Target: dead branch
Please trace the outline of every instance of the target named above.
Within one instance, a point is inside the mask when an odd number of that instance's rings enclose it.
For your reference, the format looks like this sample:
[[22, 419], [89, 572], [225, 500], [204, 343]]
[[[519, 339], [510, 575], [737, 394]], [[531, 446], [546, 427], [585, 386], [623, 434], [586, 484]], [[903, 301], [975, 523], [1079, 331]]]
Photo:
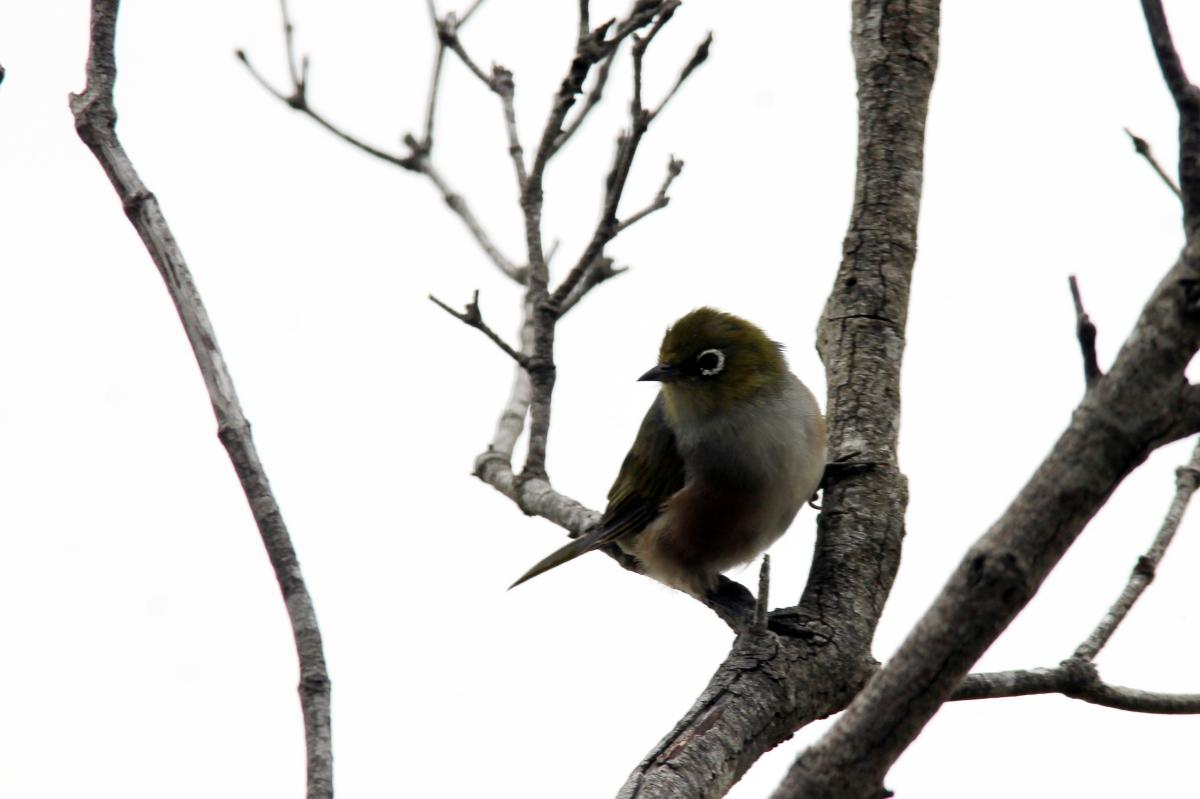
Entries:
[[1098, 364], [1095, 344], [1097, 331], [1084, 309], [1076, 277], [1072, 274], [1069, 278], [1069, 285], [1076, 313], [1076, 331], [1083, 360], [1085, 376], [1085, 385], [1090, 388], [1103, 374]]
[[1136, 153], [1142, 156], [1177, 198], [1182, 199], [1181, 191], [1170, 175], [1166, 173], [1152, 153], [1151, 147], [1147, 141], [1131, 132], [1127, 127], [1123, 130], [1130, 138]]
[[333, 796], [330, 715], [330, 686], [316, 614], [291, 539], [255, 448], [249, 424], [243, 413], [206, 311], [186, 263], [155, 198], [141, 180], [115, 132], [116, 113], [113, 98], [116, 70], [114, 42], [119, 0], [94, 0], [91, 7], [90, 43], [84, 92], [70, 96], [77, 132], [103, 168], [164, 281], [174, 303], [200, 369], [218, 422], [218, 436], [229, 454], [255, 520], [284, 599], [292, 629], [300, 668], [299, 692], [305, 728], [309, 799], [328, 799]]
[[478, 305], [479, 293], [476, 289], [471, 302], [467, 304], [464, 312], [458, 312], [434, 296], [429, 294], [429, 299], [452, 316], [481, 332], [496, 344], [503, 352], [511, 357], [519, 366], [526, 367], [529, 358], [523, 353], [515, 350], [506, 342], [489, 326], [485, 323]]
[[1176, 469], [1176, 492], [1158, 532], [1150, 548], [1138, 560], [1121, 594], [1089, 637], [1075, 650], [1074, 657], [1092, 661], [1101, 650], [1154, 578], [1157, 568], [1179, 527], [1188, 504], [1200, 484], [1200, 442], [1198, 442], [1188, 463]]
[[432, 160], [434, 126], [441, 72], [446, 44], [440, 33], [447, 27], [454, 32], [454, 37], [484, 0], [477, 0], [457, 22], [451, 13], [444, 20], [437, 18], [432, 2], [428, 4], [434, 29], [438, 42], [427, 99], [423, 137], [418, 139], [410, 133], [403, 138], [410, 153], [401, 155], [378, 148], [353, 135], [314, 109], [308, 97], [307, 87], [308, 59], [306, 55], [297, 63], [294, 45], [294, 26], [285, 0], [281, 0], [281, 13], [289, 77], [292, 84], [290, 91], [286, 93], [275, 88], [251, 63], [247, 54], [241, 48], [234, 53], [255, 80], [270, 94], [293, 109], [299, 111], [338, 138], [358, 149], [393, 166], [427, 176], [441, 194], [448, 207], [458, 216], [489, 259], [504, 275], [519, 283], [525, 283], [527, 270], [502, 254], [471, 209], [464, 197], [450, 187]]
[[[1184, 369], [1200, 346], [1200, 328], [1194, 287], [1200, 278], [1200, 253], [1194, 197], [1200, 185], [1194, 172], [1190, 182], [1182, 180], [1188, 241], [1174, 266], [1155, 290], [1105, 378], [1094, 382], [1051, 452], [996, 524], [971, 548], [937, 599], [887, 665], [875, 674], [825, 736], [796, 762], [775, 798], [867, 796], [878, 790], [888, 769], [942, 703], [950, 698], [969, 668], [1020, 611], [1080, 532], [1128, 473], [1158, 447], [1196, 432], [1195, 391], [1184, 378]], [[1143, 0], [1151, 35], [1166, 80], [1180, 110], [1181, 178], [1200, 158], [1200, 127], [1188, 116], [1197, 114], [1196, 91], [1187, 83], [1172, 47], [1158, 1]]]

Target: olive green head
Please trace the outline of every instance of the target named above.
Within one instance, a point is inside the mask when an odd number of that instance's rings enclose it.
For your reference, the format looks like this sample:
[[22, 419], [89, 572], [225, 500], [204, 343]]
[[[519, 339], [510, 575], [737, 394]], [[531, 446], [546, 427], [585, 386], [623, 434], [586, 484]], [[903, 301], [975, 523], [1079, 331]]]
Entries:
[[703, 414], [724, 411], [741, 402], [753, 400], [762, 392], [778, 390], [788, 372], [781, 346], [767, 337], [761, 329], [742, 318], [702, 306], [680, 319], [667, 330], [661, 346], [657, 365], [639, 379], [662, 382], [669, 410]]

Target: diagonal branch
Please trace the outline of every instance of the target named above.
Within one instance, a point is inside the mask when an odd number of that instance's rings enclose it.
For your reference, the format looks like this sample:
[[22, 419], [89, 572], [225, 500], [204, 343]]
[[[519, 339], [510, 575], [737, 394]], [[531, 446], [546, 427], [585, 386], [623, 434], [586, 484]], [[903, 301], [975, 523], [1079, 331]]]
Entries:
[[1176, 469], [1176, 492], [1160, 528], [1149, 550], [1139, 558], [1121, 594], [1089, 637], [1075, 650], [1074, 657], [1092, 661], [1101, 650], [1154, 578], [1157, 568], [1178, 529], [1187, 506], [1200, 484], [1200, 442], [1197, 442], [1188, 463]]
[[116, 112], [112, 98], [116, 74], [114, 47], [118, 0], [94, 0], [91, 10], [90, 43], [84, 92], [70, 97], [77, 131], [103, 168], [164, 281], [174, 303], [200, 368], [218, 423], [219, 438], [227, 450], [254, 517], [284, 599], [294, 638], [300, 669], [299, 691], [306, 738], [309, 799], [332, 798], [332, 759], [330, 721], [330, 687], [316, 615], [289, 534], [254, 445], [249, 424], [244, 416], [206, 311], [186, 263], [153, 194], [144, 186], [115, 132]]
[[475, 290], [472, 301], [466, 305], [465, 312], [458, 312], [434, 296], [429, 294], [429, 299], [448, 313], [466, 324], [480, 331], [497, 345], [501, 350], [512, 358], [519, 366], [524, 367], [528, 365], [528, 357], [525, 353], [514, 350], [509, 344], [484, 322], [478, 305], [479, 291]]
[[1182, 199], [1181, 191], [1169, 174], [1165, 172], [1154, 156], [1149, 143], [1144, 139], [1133, 133], [1126, 127], [1124, 130], [1131, 140], [1134, 146], [1135, 152], [1143, 157], [1161, 179], [1174, 194], [1177, 198]]

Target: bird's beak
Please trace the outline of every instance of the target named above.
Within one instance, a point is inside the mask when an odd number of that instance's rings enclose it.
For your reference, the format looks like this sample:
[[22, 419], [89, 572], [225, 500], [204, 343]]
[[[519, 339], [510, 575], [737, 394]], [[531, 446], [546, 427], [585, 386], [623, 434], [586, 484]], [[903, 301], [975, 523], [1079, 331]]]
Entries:
[[646, 381], [671, 382], [678, 379], [681, 375], [679, 368], [672, 364], [660, 363], [638, 378], [639, 381]]

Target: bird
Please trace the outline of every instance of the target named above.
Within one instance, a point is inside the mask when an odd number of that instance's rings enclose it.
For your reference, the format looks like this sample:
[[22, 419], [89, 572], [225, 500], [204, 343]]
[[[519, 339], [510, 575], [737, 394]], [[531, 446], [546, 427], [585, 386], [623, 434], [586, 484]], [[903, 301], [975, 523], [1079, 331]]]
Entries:
[[701, 598], [716, 587], [721, 572], [754, 559], [785, 532], [804, 503], [815, 496], [826, 467], [826, 434], [824, 418], [811, 391], [790, 371], [782, 348], [757, 326], [739, 316], [702, 306], [681, 317], [665, 331], [656, 365], [638, 379], [662, 384], [608, 494], [608, 504], [598, 523], [530, 568], [511, 588], [590, 551], [613, 544], [637, 560], [643, 572], [662, 583]]

